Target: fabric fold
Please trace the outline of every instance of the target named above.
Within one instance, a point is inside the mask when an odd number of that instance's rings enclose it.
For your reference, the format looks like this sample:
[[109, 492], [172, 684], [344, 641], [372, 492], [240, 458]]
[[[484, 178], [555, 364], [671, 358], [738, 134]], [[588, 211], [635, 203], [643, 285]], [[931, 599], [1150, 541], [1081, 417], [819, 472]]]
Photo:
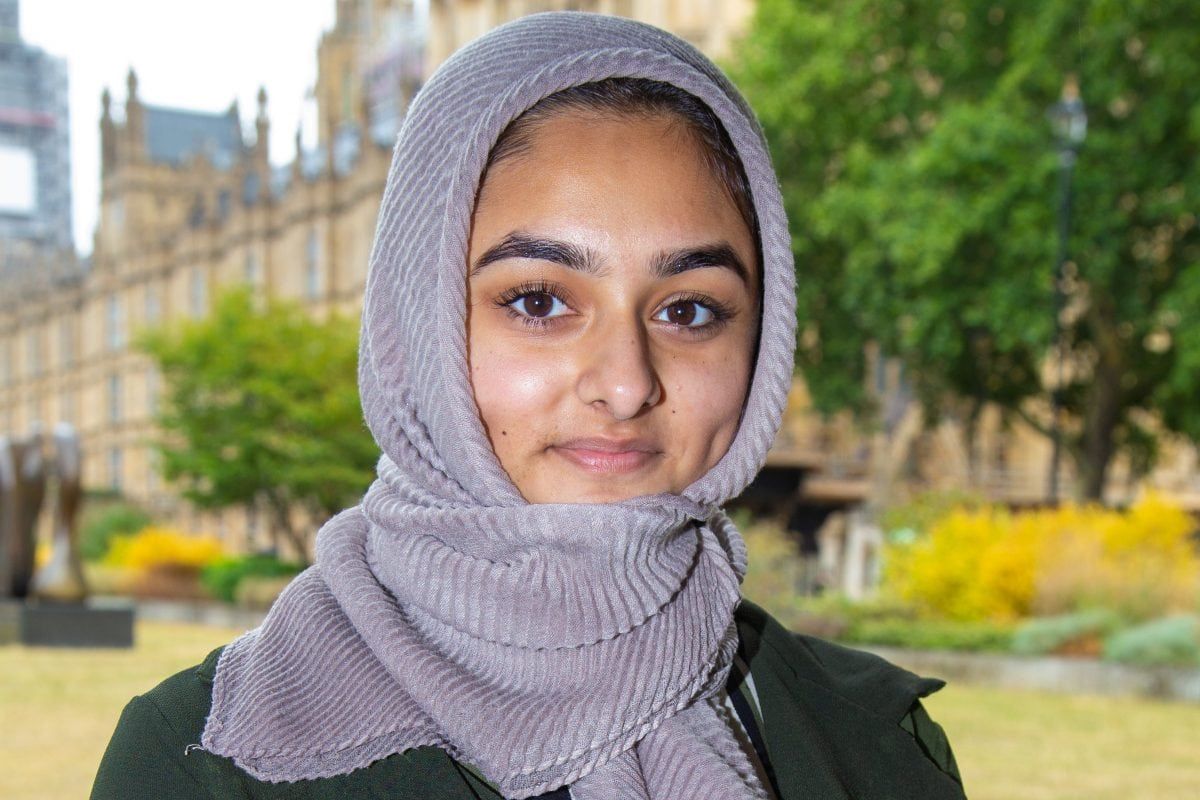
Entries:
[[[317, 564], [288, 586], [260, 628], [228, 645], [217, 666], [213, 707], [202, 742], [206, 749], [236, 759], [254, 776], [273, 781], [319, 778], [341, 773], [349, 761], [363, 767], [391, 742], [404, 741], [406, 748], [432, 744], [468, 759], [513, 798], [535, 795], [570, 782], [625, 751], [681, 709], [724, 684], [737, 640], [731, 617], [738, 601], [738, 577], [711, 527], [686, 520], [671, 538], [691, 546], [687, 565], [664, 603], [629, 628], [598, 638], [569, 635], [587, 627], [586, 618], [611, 609], [610, 605], [587, 606], [587, 614], [540, 612], [540, 616], [503, 617], [511, 624], [495, 628], [509, 635], [492, 642], [446, 622], [430, 609], [441, 609], [446, 581], [393, 581], [387, 569], [372, 566], [368, 557], [374, 527], [358, 508], [332, 519], [320, 532]], [[491, 618], [496, 598], [483, 591], [461, 597], [465, 618], [472, 621]], [[582, 573], [554, 596], [564, 609], [563, 595], [597, 596], [597, 573]], [[607, 555], [615, 561], [623, 545], [615, 544]], [[316, 719], [320, 729], [306, 729]]]

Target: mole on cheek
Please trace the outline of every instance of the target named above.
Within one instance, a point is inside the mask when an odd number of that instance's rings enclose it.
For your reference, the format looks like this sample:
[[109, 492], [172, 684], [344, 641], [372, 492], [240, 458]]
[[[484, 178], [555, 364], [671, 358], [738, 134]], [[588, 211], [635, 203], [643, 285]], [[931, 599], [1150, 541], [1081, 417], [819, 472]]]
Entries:
[[506, 436], [507, 434], [507, 432], [503, 430], [501, 432], [503, 436]]

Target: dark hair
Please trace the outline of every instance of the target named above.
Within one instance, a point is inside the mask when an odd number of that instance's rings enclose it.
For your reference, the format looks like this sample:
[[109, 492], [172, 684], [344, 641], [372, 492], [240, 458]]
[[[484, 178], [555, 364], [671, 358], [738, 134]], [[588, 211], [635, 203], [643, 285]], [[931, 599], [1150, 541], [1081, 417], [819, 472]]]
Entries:
[[499, 161], [525, 153], [530, 147], [537, 124], [559, 113], [570, 110], [589, 111], [616, 116], [637, 115], [670, 117], [683, 123], [700, 144], [704, 160], [738, 210], [754, 241], [760, 276], [762, 271], [758, 224], [748, 179], [740, 159], [723, 125], [707, 105], [697, 97], [671, 84], [644, 78], [618, 77], [573, 86], [545, 97], [512, 121], [499, 136], [489, 155], [484, 174]]

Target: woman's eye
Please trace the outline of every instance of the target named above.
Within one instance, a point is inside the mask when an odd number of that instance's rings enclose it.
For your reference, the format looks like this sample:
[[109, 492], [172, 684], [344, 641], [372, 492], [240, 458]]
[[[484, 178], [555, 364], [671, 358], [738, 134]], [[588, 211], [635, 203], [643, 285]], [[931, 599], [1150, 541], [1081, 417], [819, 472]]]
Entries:
[[549, 292], [538, 291], [526, 293], [509, 302], [508, 306], [524, 317], [539, 319], [544, 319], [560, 316], [568, 310], [568, 306], [561, 300]]
[[715, 318], [713, 311], [704, 305], [696, 301], [689, 300], [676, 302], [664, 308], [655, 318], [675, 325], [698, 328], [710, 324]]

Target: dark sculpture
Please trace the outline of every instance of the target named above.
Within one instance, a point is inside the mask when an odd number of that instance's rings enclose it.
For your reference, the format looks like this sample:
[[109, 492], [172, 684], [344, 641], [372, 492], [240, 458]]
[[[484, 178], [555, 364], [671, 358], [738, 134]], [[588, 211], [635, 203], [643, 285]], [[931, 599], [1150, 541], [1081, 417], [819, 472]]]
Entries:
[[12, 568], [9, 542], [15, 537], [17, 525], [16, 476], [16, 465], [10, 439], [5, 436], [0, 436], [0, 601], [9, 596], [12, 585]]
[[0, 644], [20, 643], [35, 646], [70, 647], [131, 647], [133, 643], [134, 609], [132, 603], [108, 601], [100, 605], [89, 602], [77, 545], [75, 524], [82, 498], [80, 440], [72, 427], [61, 423], [54, 429], [55, 455], [53, 470], [57, 486], [51, 556], [47, 564], [34, 575], [37, 523], [46, 490], [47, 474], [39, 428], [22, 440], [0, 437]]
[[25, 439], [9, 439], [7, 449], [7, 458], [0, 456], [0, 498], [3, 504], [4, 529], [2, 538], [6, 563], [7, 583], [4, 587], [4, 595], [22, 599], [28, 594], [35, 563], [36, 525], [44, 498], [46, 485], [46, 474], [40, 429], [36, 428]]
[[82, 474], [81, 451], [78, 435], [69, 424], [61, 423], [54, 428], [55, 451], [54, 472], [57, 477], [57, 498], [54, 521], [51, 556], [47, 564], [33, 576], [32, 595], [41, 601], [82, 602], [88, 594], [78, 550], [76, 520], [82, 498]]

